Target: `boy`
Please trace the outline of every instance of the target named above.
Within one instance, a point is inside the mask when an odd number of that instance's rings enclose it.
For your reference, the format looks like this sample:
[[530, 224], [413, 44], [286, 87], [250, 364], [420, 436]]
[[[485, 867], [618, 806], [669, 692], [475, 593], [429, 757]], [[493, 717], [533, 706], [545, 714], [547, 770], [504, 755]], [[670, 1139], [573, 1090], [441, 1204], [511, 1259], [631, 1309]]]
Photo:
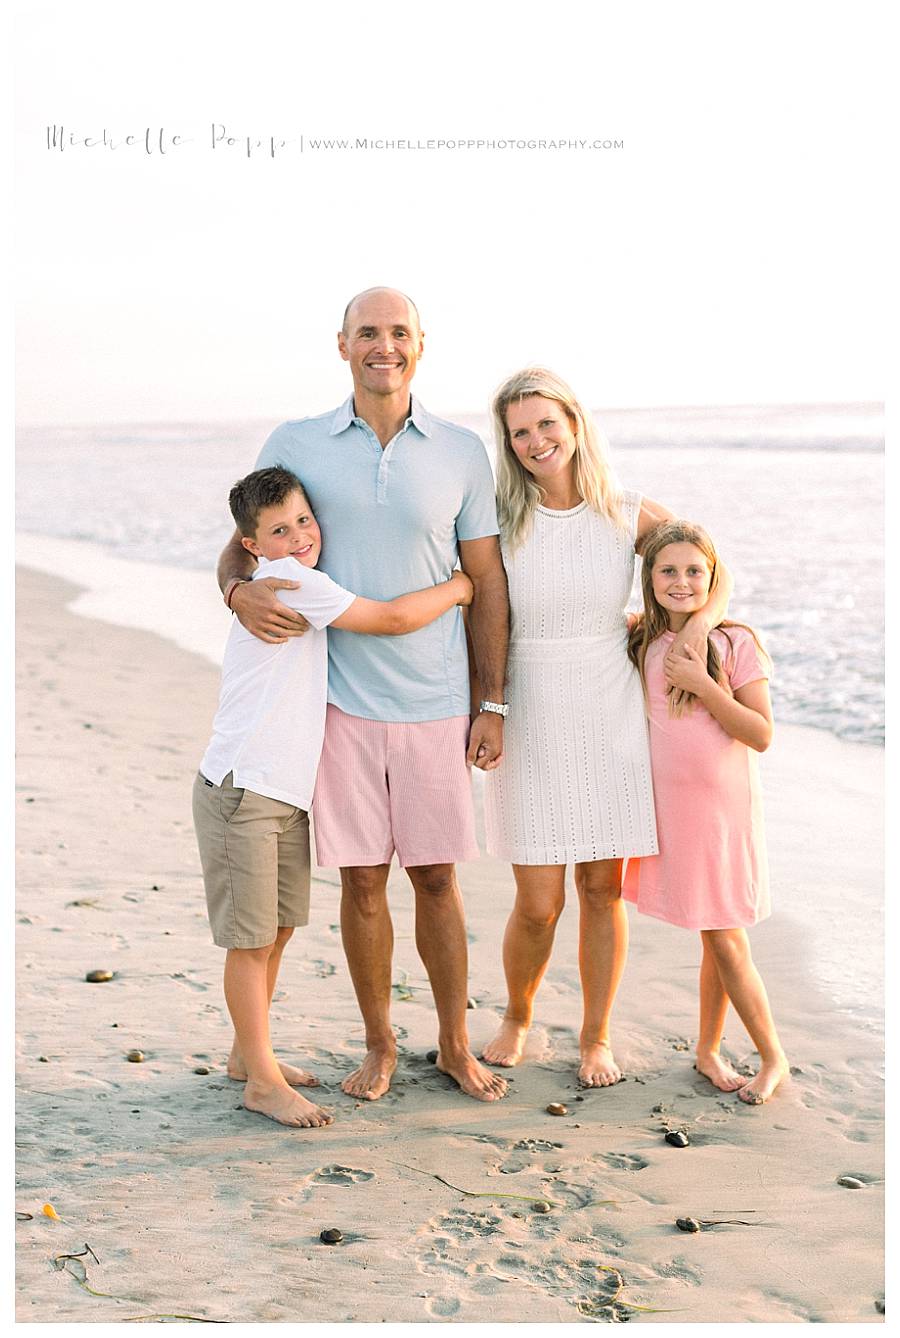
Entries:
[[379, 635], [400, 635], [420, 628], [473, 596], [471, 582], [458, 570], [444, 583], [384, 602], [358, 598], [315, 569], [322, 543], [319, 528], [298, 478], [280, 466], [255, 471], [234, 485], [228, 501], [244, 547], [260, 560], [254, 578], [265, 576], [300, 582], [300, 589], [280, 589], [279, 598], [302, 613], [311, 626], [306, 634], [277, 644], [261, 641], [235, 621], [225, 648], [220, 698], [211, 739], [194, 786], [193, 810], [214, 943], [227, 949], [223, 990], [236, 1033], [226, 1069], [231, 1077], [245, 1081], [244, 1106], [291, 1127], [318, 1127], [331, 1123], [332, 1115], [301, 1096], [293, 1087], [317, 1085], [311, 1074], [276, 1061], [269, 1036], [268, 1014], [283, 951], [296, 926], [308, 923], [309, 881], [308, 817], [324, 730], [327, 690], [326, 626]]

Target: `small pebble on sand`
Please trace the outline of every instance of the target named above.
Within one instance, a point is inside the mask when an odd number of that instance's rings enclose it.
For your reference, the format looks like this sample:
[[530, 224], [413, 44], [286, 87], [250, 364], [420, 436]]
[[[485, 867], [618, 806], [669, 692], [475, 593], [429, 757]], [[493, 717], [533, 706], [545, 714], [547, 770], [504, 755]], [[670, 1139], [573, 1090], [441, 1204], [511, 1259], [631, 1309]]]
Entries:
[[856, 1177], [848, 1175], [843, 1175], [837, 1178], [837, 1184], [844, 1187], [854, 1189], [861, 1189], [865, 1187], [864, 1182]]
[[467, 1009], [472, 1010], [477, 1009], [478, 1005], [477, 1000], [473, 997], [468, 997], [466, 1004]]
[[209, 1075], [210, 1071], [208, 1067], [203, 1065], [199, 1065], [194, 1068], [193, 1072], [198, 1075], [203, 1076]]
[[114, 978], [114, 972], [107, 969], [95, 969], [87, 972], [85, 978], [86, 982], [93, 983], [108, 982]]
[[563, 1103], [549, 1103], [546, 1108], [546, 1112], [554, 1116], [564, 1116], [568, 1113], [567, 1108]]
[[535, 1213], [544, 1214], [550, 1213], [552, 1209], [550, 1203], [546, 1201], [538, 1201], [533, 1204], [532, 1209]]
[[320, 1233], [320, 1239], [324, 1244], [333, 1245], [340, 1243], [343, 1239], [343, 1234], [339, 1229], [334, 1228], [323, 1229]]
[[691, 1217], [676, 1218], [676, 1226], [679, 1230], [690, 1233], [698, 1233], [701, 1229], [700, 1223], [695, 1219]]
[[434, 1064], [437, 1060], [438, 1054], [437, 1050], [432, 1050], [426, 1053], [426, 1058], [428, 1062]]
[[688, 1146], [690, 1141], [686, 1133], [682, 1130], [670, 1130], [665, 1135], [665, 1141], [672, 1146], [682, 1148]]
[[139, 1063], [144, 1062], [145, 1058], [144, 1052], [138, 1049], [132, 1049], [127, 1053], [126, 1058], [130, 1063]]

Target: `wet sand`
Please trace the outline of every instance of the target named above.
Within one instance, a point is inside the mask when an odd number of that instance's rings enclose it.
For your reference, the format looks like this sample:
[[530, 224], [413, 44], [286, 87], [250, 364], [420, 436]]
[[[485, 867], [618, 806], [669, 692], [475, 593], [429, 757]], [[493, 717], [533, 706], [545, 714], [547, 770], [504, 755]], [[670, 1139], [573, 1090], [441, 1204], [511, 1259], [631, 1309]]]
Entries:
[[[218, 673], [208, 661], [149, 633], [98, 622], [66, 611], [76, 587], [20, 567], [18, 632], [17, 1211], [33, 1215], [16, 1223], [18, 1321], [112, 1323], [139, 1316], [180, 1314], [227, 1322], [600, 1322], [629, 1317], [632, 1323], [881, 1322], [883, 1184], [882, 1065], [877, 1009], [837, 1010], [826, 981], [859, 929], [827, 916], [816, 937], [791, 909], [812, 901], [874, 907], [880, 896], [880, 753], [807, 730], [783, 728], [764, 768], [776, 912], [751, 938], [795, 1074], [767, 1107], [751, 1110], [695, 1074], [697, 937], [631, 913], [632, 951], [615, 1017], [616, 1052], [628, 1079], [611, 1089], [580, 1093], [574, 1081], [579, 1007], [574, 896], [562, 919], [533, 1034], [507, 1100], [488, 1106], [463, 1098], [425, 1057], [436, 1041], [430, 991], [414, 946], [410, 891], [402, 873], [393, 873], [395, 1017], [402, 1057], [391, 1093], [375, 1105], [353, 1101], [338, 1085], [362, 1054], [362, 1032], [340, 944], [336, 874], [322, 870], [314, 883], [311, 925], [290, 943], [272, 1017], [277, 1052], [316, 1071], [336, 1121], [325, 1130], [289, 1131], [240, 1108], [240, 1087], [223, 1074], [230, 1030], [221, 990], [222, 953], [210, 941], [190, 815], [190, 789], [215, 706]], [[508, 867], [486, 858], [461, 868], [470, 937], [471, 1034], [477, 1047], [491, 1036], [505, 1003], [499, 947], [513, 889]], [[100, 1262], [87, 1258], [88, 1292], [52, 1259], [88, 1243]], [[755, 1060], [740, 1023], [729, 1015], [726, 1049], [740, 1063]], [[687, 1235], [674, 1226], [681, 1217], [742, 1219]], [[691, 1145], [674, 1149], [663, 1140], [666, 1126], [686, 1129]], [[116, 972], [110, 983], [84, 982], [93, 967]], [[344, 1233], [337, 1247], [318, 1240], [328, 1226]], [[548, 1102], [564, 1102], [568, 1115], [547, 1115]], [[518, 1194], [551, 1202], [546, 1214]], [[144, 1063], [127, 1063], [129, 1049], [144, 1051]], [[49, 1201], [61, 1220], [41, 1215]]]

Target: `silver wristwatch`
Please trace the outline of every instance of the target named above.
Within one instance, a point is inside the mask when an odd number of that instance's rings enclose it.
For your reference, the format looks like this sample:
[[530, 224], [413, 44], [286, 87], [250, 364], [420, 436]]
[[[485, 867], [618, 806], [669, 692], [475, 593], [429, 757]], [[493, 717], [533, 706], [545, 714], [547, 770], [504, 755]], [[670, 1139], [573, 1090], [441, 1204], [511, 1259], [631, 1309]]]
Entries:
[[498, 714], [505, 719], [509, 711], [509, 705], [505, 703], [498, 703], [485, 700], [480, 701], [480, 712], [486, 712]]

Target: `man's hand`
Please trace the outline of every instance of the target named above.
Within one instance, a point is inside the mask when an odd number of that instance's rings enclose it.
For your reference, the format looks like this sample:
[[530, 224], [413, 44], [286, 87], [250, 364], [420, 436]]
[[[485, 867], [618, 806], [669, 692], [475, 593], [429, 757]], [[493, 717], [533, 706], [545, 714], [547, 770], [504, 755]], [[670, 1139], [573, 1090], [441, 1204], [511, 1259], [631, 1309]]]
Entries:
[[494, 769], [499, 765], [503, 754], [503, 718], [495, 712], [482, 712], [473, 719], [470, 732], [468, 749], [466, 759], [467, 763], [485, 771]]
[[255, 636], [268, 643], [282, 643], [293, 637], [303, 635], [310, 627], [304, 616], [278, 599], [274, 592], [283, 588], [299, 589], [303, 582], [271, 578], [263, 578], [235, 586], [231, 599], [232, 610], [243, 626]]

